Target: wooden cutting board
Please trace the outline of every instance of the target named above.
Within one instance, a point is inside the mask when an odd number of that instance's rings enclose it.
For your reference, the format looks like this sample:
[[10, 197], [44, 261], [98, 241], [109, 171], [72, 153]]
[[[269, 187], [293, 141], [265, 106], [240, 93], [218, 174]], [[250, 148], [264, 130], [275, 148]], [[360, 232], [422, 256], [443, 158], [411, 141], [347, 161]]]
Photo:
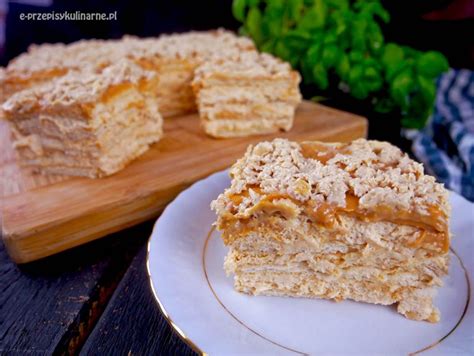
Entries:
[[58, 176], [44, 176], [30, 173], [16, 164], [6, 122], [0, 120], [0, 208], [3, 216], [2, 233], [5, 245], [12, 259], [20, 264], [51, 255], [158, 216], [165, 206], [182, 190], [197, 180], [230, 166], [238, 157], [242, 156], [249, 144], [278, 137], [284, 137], [298, 141], [307, 140], [346, 141], [365, 136], [367, 131], [367, 119], [309, 102], [303, 102], [298, 109], [294, 127], [289, 133], [233, 139], [214, 139], [207, 136], [200, 130], [198, 115], [194, 114], [165, 119], [163, 139], [121, 172], [103, 179], [73, 178]]

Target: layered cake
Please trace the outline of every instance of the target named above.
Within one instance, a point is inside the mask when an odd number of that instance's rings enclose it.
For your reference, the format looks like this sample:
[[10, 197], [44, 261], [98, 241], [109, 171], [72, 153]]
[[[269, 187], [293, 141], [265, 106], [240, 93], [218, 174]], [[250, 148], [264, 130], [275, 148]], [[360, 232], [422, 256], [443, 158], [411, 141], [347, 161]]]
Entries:
[[214, 137], [233, 137], [272, 133], [290, 130], [293, 124], [295, 110], [301, 99], [299, 88], [300, 77], [298, 73], [291, 69], [290, 65], [268, 54], [249, 51], [240, 53], [236, 56], [230, 58], [215, 58], [207, 61], [197, 69], [193, 82], [193, 88], [196, 98], [202, 126], [206, 133]]
[[128, 38], [124, 39], [125, 46], [130, 49], [127, 55], [146, 69], [155, 71], [161, 80], [157, 95], [161, 112], [165, 117], [177, 115], [196, 111], [196, 101], [191, 87], [191, 83], [194, 77], [196, 68], [207, 61], [214, 57], [225, 58], [235, 56], [239, 53], [252, 52], [257, 51], [252, 41], [245, 37], [238, 37], [232, 32], [220, 30], [200, 32], [189, 32], [181, 34], [162, 35], [158, 38], [141, 39], [137, 38]]
[[10, 97], [2, 106], [5, 118], [10, 121], [15, 147], [18, 154], [20, 164], [31, 167], [38, 172], [90, 177], [94, 178], [112, 174], [123, 168], [129, 162], [147, 150], [150, 144], [158, 141], [162, 135], [162, 120], [155, 95], [157, 79], [153, 72], [146, 71], [129, 60], [121, 60], [100, 71], [90, 71], [72, 72], [58, 79], [19, 92]]
[[348, 299], [363, 302], [387, 305], [396, 304], [398, 312], [410, 319], [437, 322], [441, 316], [432, 299], [436, 288], [442, 285], [442, 278], [448, 271], [450, 235], [448, 224], [450, 210], [447, 191], [430, 176], [424, 174], [422, 165], [415, 162], [397, 148], [387, 143], [360, 139], [349, 143], [328, 144], [317, 142], [295, 143], [280, 139], [249, 147], [244, 157], [237, 161], [231, 169], [232, 185], [211, 204], [217, 215], [216, 225], [229, 249], [224, 265], [227, 273], [234, 275], [234, 286], [237, 291], [254, 295], [263, 295], [322, 298], [338, 301]]
[[3, 102], [15, 93], [28, 88], [46, 83], [63, 76], [72, 71], [87, 71], [91, 68], [102, 68], [107, 66], [124, 57], [123, 48], [120, 44], [120, 41], [107, 40], [82, 40], [68, 45], [60, 43], [56, 44], [51, 44], [33, 45], [29, 47], [28, 51], [13, 59], [5, 69], [3, 74], [0, 78], [0, 82], [3, 89], [0, 98]]
[[27, 52], [12, 60], [0, 78], [4, 90], [2, 96], [4, 100], [21, 90], [56, 79], [69, 73], [93, 70], [99, 70], [122, 59], [130, 59], [146, 70], [155, 71], [160, 83], [156, 95], [161, 112], [163, 116], [172, 116], [189, 112], [196, 111], [195, 99], [191, 87], [194, 71], [203, 61], [214, 56], [224, 57], [247, 51], [255, 51], [255, 46], [249, 38], [235, 36], [232, 32], [221, 30], [200, 32], [189, 32], [181, 34], [162, 35], [156, 38], [142, 38], [127, 36], [119, 40], [83, 40], [70, 44], [47, 44], [31, 46]]

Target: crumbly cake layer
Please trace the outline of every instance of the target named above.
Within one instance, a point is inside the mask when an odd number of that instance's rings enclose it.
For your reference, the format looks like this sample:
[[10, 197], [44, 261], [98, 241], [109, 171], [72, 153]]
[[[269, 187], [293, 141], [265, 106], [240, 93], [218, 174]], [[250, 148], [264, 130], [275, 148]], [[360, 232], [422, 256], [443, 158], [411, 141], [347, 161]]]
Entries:
[[152, 90], [157, 83], [154, 75], [127, 61], [121, 61], [99, 73], [90, 72], [81, 76], [71, 73], [56, 81], [17, 93], [2, 105], [6, 118], [11, 121], [15, 147], [21, 164], [44, 173], [86, 176], [93, 178], [113, 174], [147, 150], [149, 145], [159, 140], [162, 135], [162, 119]]
[[196, 111], [195, 97], [191, 87], [191, 83], [197, 63], [193, 60], [181, 59], [164, 59], [160, 57], [152, 58], [149, 57], [145, 58], [139, 58], [136, 63], [145, 69], [152, 71], [157, 75], [159, 83], [155, 92], [162, 116], [169, 117]]
[[232, 58], [224, 60], [219, 58], [215, 58], [198, 67], [192, 85], [195, 94], [203, 128], [210, 135], [216, 137], [232, 137], [271, 133], [281, 130], [287, 131], [292, 128], [295, 109], [301, 99], [298, 86], [300, 79], [299, 74], [291, 69], [289, 65], [267, 54], [261, 54], [254, 52], [244, 52]]
[[120, 40], [83, 40], [68, 45], [60, 44], [48, 44], [37, 46], [31, 46], [27, 52], [14, 59], [8, 66], [0, 77], [3, 89], [1, 100], [5, 100], [18, 91], [46, 83], [73, 72], [79, 73], [100, 70], [123, 59], [130, 59], [145, 69], [155, 71], [160, 81], [160, 89], [157, 94], [165, 117], [195, 110], [194, 96], [190, 86], [195, 67], [211, 56], [218, 55], [223, 57], [233, 55], [242, 51], [255, 51], [255, 46], [250, 39], [237, 36], [231, 32], [222, 30], [202, 32], [191, 32], [180, 34], [163, 35], [157, 38], [149, 38], [125, 37]]
[[[33, 46], [24, 54], [16, 58], [0, 74], [3, 89], [0, 98], [4, 100], [17, 92], [49, 83], [62, 81], [63, 77], [80, 76], [98, 72], [124, 59], [128, 59], [147, 71], [154, 72], [159, 84], [153, 89], [162, 115], [166, 117], [189, 113], [199, 109], [202, 126], [208, 134], [217, 137], [233, 137], [287, 131], [292, 127], [295, 108], [301, 100], [298, 86], [300, 78], [297, 72], [291, 70], [289, 65], [267, 54], [259, 54], [251, 40], [223, 30], [165, 35], [155, 38], [140, 38], [127, 36], [119, 40], [84, 40], [67, 45], [61, 44]], [[86, 83], [85, 92], [89, 89]]]
[[253, 295], [279, 296], [330, 299], [337, 301], [348, 299], [360, 302], [387, 305], [398, 303], [397, 311], [409, 319], [436, 322], [440, 320], [439, 310], [432, 305], [433, 292], [432, 288], [413, 289], [409, 287], [399, 289], [395, 294], [390, 291], [386, 284], [368, 280], [364, 281], [351, 278], [350, 280], [338, 279], [328, 280], [322, 279], [312, 272], [285, 272], [266, 271], [255, 273], [242, 273], [235, 276], [235, 289], [240, 292]]
[[225, 265], [227, 272], [235, 274], [235, 289], [252, 294], [301, 296], [318, 298], [347, 299], [384, 304], [398, 303], [398, 311], [411, 319], [434, 321], [439, 320], [438, 311], [432, 304], [432, 289], [442, 284], [441, 278], [447, 273], [449, 241], [447, 192], [431, 177], [424, 175], [422, 166], [410, 159], [399, 150], [387, 143], [359, 140], [346, 144], [325, 144], [317, 142], [294, 143], [279, 139], [249, 147], [246, 155], [231, 168], [232, 185], [211, 204], [217, 215], [217, 228], [221, 231], [224, 242], [230, 249]]
[[216, 200], [213, 206], [218, 214], [218, 225], [224, 224], [228, 221], [244, 221], [258, 211], [277, 206], [280, 212], [290, 217], [306, 214], [315, 222], [321, 225], [331, 226], [335, 223], [339, 214], [348, 214], [367, 221], [386, 220], [392, 221], [400, 225], [418, 226], [426, 232], [421, 242], [442, 253], [446, 253], [449, 242], [448, 220], [449, 210], [447, 191], [433, 177], [424, 174], [422, 165], [412, 160], [397, 148], [387, 143], [360, 139], [346, 144], [326, 144], [318, 142], [293, 143], [283, 139], [277, 139], [272, 142], [265, 142], [249, 147], [244, 157], [236, 162], [231, 169], [232, 182], [230, 188]]
[[5, 70], [5, 74], [1, 81], [4, 91], [3, 95], [0, 99], [5, 100], [18, 91], [46, 83], [63, 76], [71, 72], [76, 72], [91, 71], [103, 68], [125, 58], [126, 48], [120, 45], [120, 42], [116, 40], [82, 40], [68, 45], [60, 43], [56, 44], [50, 44], [34, 45], [30, 46], [27, 52], [22, 54], [11, 61]]

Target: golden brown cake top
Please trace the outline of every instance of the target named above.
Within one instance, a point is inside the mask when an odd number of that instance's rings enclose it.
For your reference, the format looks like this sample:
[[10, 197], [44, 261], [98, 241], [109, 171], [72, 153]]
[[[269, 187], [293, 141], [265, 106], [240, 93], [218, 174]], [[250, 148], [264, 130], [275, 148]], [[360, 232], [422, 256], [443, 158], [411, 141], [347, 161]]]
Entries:
[[150, 80], [155, 77], [154, 73], [143, 69], [134, 63], [126, 59], [122, 59], [116, 63], [98, 71], [71, 72], [68, 74], [45, 84], [21, 91], [11, 96], [2, 106], [3, 111], [7, 114], [7, 117], [15, 118], [15, 113], [25, 113], [42, 107], [65, 106], [75, 104], [81, 104], [94, 103], [104, 98], [106, 94], [111, 94], [127, 85], [136, 84]]
[[28, 76], [37, 72], [46, 72], [63, 69], [74, 70], [81, 70], [86, 67], [90, 66], [95, 67], [105, 66], [125, 56], [125, 49], [118, 40], [83, 40], [69, 44], [50, 44], [34, 45], [30, 46], [27, 52], [22, 54], [11, 61], [6, 69], [7, 77], [11, 77], [28, 79]]
[[298, 72], [294, 71], [289, 64], [267, 53], [260, 53], [251, 51], [241, 52], [227, 58], [215, 57], [207, 61], [196, 69], [194, 82], [198, 82], [209, 77], [218, 78], [237, 78], [235, 79], [246, 78], [256, 79], [263, 78], [268, 78], [273, 80], [279, 78], [293, 78], [297, 84], [301, 80]]
[[220, 30], [197, 32], [189, 32], [181, 34], [173, 34], [152, 38], [142, 38], [127, 36], [118, 40], [83, 40], [69, 44], [52, 44], [32, 45], [26, 53], [22, 54], [10, 62], [6, 71], [7, 77], [26, 79], [33, 73], [64, 69], [71, 70], [81, 70], [85, 67], [90, 66], [94, 68], [104, 67], [122, 58], [141, 58], [149, 56], [172, 58], [188, 58], [193, 57], [206, 58], [214, 54], [224, 55], [228, 53], [232, 54], [242, 50], [255, 50], [255, 46], [250, 39], [236, 36], [233, 32]]
[[329, 144], [318, 142], [304, 142], [300, 144], [283, 139], [276, 139], [271, 142], [263, 142], [248, 148], [245, 156], [237, 161], [230, 170], [232, 181], [231, 186], [211, 205], [222, 219], [246, 219], [258, 212], [269, 208], [278, 209], [284, 206], [292, 215], [304, 212], [321, 224], [332, 223], [339, 213], [352, 214], [365, 221], [387, 221], [419, 227], [431, 233], [424, 237], [425, 241], [434, 240], [434, 244], [444, 250], [449, 246], [448, 218], [449, 214], [448, 195], [446, 189], [431, 176], [424, 174], [423, 166], [411, 159], [397, 148], [388, 143], [361, 139], [348, 143]]
[[162, 35], [158, 38], [141, 38], [128, 37], [124, 38], [124, 43], [133, 49], [129, 55], [136, 58], [151, 56], [155, 56], [174, 59], [189, 59], [193, 58], [202, 60], [215, 56], [230, 56], [243, 51], [255, 51], [255, 44], [248, 38], [238, 36], [232, 32], [221, 29], [210, 31], [193, 31], [184, 33], [166, 34]]

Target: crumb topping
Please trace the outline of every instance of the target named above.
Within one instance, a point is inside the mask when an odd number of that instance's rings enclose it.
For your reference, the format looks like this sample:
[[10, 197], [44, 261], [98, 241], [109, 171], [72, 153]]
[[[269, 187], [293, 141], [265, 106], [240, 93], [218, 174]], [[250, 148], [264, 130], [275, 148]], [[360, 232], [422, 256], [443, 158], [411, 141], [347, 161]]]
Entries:
[[180, 34], [164, 34], [157, 38], [142, 38], [126, 37], [124, 40], [125, 45], [133, 49], [130, 53], [131, 57], [136, 58], [154, 56], [175, 59], [189, 59], [204, 60], [216, 55], [220, 57], [225, 57], [232, 56], [242, 51], [256, 51], [255, 46], [250, 38], [236, 36], [234, 33], [221, 29], [213, 31], [207, 31], [203, 32], [193, 31]]
[[[243, 213], [257, 204], [268, 195], [277, 193], [302, 202], [325, 202], [332, 205], [345, 208], [347, 203], [347, 196], [355, 196], [358, 200], [359, 207], [365, 209], [385, 206], [402, 211], [413, 211], [422, 215], [429, 215], [429, 207], [437, 206], [447, 217], [449, 213], [447, 193], [442, 184], [437, 183], [432, 176], [425, 175], [421, 164], [414, 161], [396, 147], [384, 142], [359, 139], [347, 144], [328, 144], [316, 142], [297, 143], [282, 139], [276, 139], [271, 142], [263, 142], [248, 148], [245, 156], [237, 161], [230, 170], [232, 181], [231, 186], [213, 202], [212, 206], [220, 215], [230, 211]], [[236, 195], [244, 195], [243, 199], [235, 200], [230, 198]]]
[[22, 54], [10, 62], [6, 71], [8, 76], [18, 78], [27, 78], [34, 73], [56, 69], [64, 69], [81, 71], [86, 67], [102, 68], [124, 58], [135, 59], [150, 56], [170, 58], [206, 58], [216, 53], [222, 56], [233, 55], [238, 51], [249, 50], [256, 50], [253, 42], [248, 38], [237, 36], [231, 32], [220, 29], [213, 31], [198, 32], [194, 31], [181, 34], [166, 34], [156, 38], [142, 38], [127, 36], [118, 40], [83, 40], [69, 44], [53, 44], [31, 45], [27, 52]]
[[286, 78], [290, 76], [295, 76], [296, 81], [300, 82], [300, 77], [298, 73], [292, 70], [291, 66], [287, 63], [267, 53], [260, 53], [251, 51], [240, 52], [230, 57], [231, 60], [225, 59], [221, 57], [214, 57], [202, 64], [195, 72], [195, 82], [199, 81], [218, 73], [227, 77], [251, 78], [260, 77], [269, 77], [273, 79], [278, 78]]
[[91, 70], [79, 73], [73, 72], [45, 84], [18, 92], [13, 95], [2, 105], [2, 109], [6, 112], [11, 112], [20, 113], [27, 112], [37, 106], [42, 107], [46, 107], [54, 105], [69, 105], [75, 103], [85, 103], [94, 102], [111, 87], [116, 85], [128, 83], [138, 84], [142, 80], [151, 80], [155, 75], [155, 73], [144, 70], [129, 60], [123, 59], [99, 71]]

